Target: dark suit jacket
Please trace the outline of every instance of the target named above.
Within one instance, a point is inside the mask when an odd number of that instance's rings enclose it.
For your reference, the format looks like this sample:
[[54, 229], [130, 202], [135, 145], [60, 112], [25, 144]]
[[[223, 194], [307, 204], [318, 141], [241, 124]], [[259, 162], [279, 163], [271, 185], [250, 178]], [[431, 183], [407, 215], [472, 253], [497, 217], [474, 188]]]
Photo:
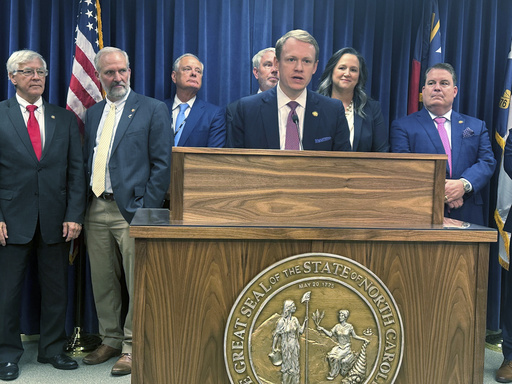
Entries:
[[[236, 115], [233, 120], [231, 129], [227, 140], [228, 146], [240, 148], [280, 149], [277, 97], [276, 87], [267, 91], [240, 99], [238, 103]], [[328, 150], [350, 151], [349, 130], [341, 101], [332, 99], [308, 90], [304, 117], [303, 146], [304, 150]]]
[[233, 126], [232, 126], [234, 118], [236, 115], [239, 100], [236, 100], [226, 106], [225, 118], [226, 124], [226, 140], [225, 147], [235, 147], [230, 142], [233, 138], [233, 134], [231, 133], [233, 129]]
[[[485, 225], [482, 192], [487, 185], [494, 172], [496, 162], [494, 158], [487, 129], [484, 122], [478, 119], [452, 111], [451, 124], [452, 164], [452, 174], [450, 178], [448, 164], [446, 178], [456, 179], [464, 178], [472, 184], [473, 192], [464, 195], [464, 204], [460, 209], [445, 210], [445, 216], [481, 225]], [[391, 126], [390, 133], [391, 151], [396, 152], [445, 154], [443, 145], [436, 127], [426, 109], [418, 112], [394, 121]]]
[[[162, 206], [170, 181], [170, 169], [172, 141], [172, 134], [169, 114], [166, 106], [163, 102], [136, 93], [131, 91], [126, 102], [122, 115], [117, 128], [108, 165], [115, 199], [124, 218], [129, 224], [138, 208], [157, 208]], [[87, 182], [90, 188], [92, 169], [93, 151], [96, 144], [96, 137], [99, 124], [106, 102], [102, 101], [89, 108], [86, 113], [85, 130], [84, 157], [87, 173]]]
[[[224, 109], [197, 98], [196, 99], [186, 120], [178, 145], [188, 147], [224, 147], [226, 136], [225, 113]], [[168, 110], [172, 120], [172, 107], [174, 99], [169, 99], [165, 100]]]
[[85, 206], [85, 184], [80, 137], [75, 114], [57, 106], [44, 102], [45, 134], [45, 143], [40, 161], [37, 160], [17, 99], [14, 97], [0, 103], [0, 177], [0, 221], [4, 221], [7, 226], [9, 244], [25, 244], [32, 240], [39, 218], [41, 235], [45, 243], [52, 244], [66, 241], [62, 236], [62, 222], [82, 223]]
[[388, 127], [384, 120], [379, 102], [374, 100], [368, 100], [363, 109], [365, 115], [364, 119], [354, 111], [354, 132], [353, 151], [362, 152], [389, 152], [389, 132]]

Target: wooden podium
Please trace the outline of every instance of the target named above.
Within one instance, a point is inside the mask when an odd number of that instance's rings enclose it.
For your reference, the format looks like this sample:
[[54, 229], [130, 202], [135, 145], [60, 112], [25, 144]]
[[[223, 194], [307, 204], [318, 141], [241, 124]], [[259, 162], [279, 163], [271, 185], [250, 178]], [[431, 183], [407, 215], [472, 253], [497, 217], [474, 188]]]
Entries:
[[460, 383], [483, 383], [487, 278], [489, 242], [496, 242], [496, 230], [455, 221], [443, 223], [443, 189], [446, 156], [361, 153], [347, 153], [175, 148], [173, 156], [171, 199], [172, 214], [163, 209], [144, 209], [137, 211], [130, 232], [136, 239], [137, 254], [135, 267], [134, 336], [132, 383], [157, 384], [229, 384], [223, 357], [224, 328], [231, 308], [245, 285], [262, 270], [278, 261], [293, 255], [312, 252], [325, 252], [349, 257], [373, 271], [389, 289], [401, 311], [405, 339], [403, 362], [395, 383], [405, 384]]

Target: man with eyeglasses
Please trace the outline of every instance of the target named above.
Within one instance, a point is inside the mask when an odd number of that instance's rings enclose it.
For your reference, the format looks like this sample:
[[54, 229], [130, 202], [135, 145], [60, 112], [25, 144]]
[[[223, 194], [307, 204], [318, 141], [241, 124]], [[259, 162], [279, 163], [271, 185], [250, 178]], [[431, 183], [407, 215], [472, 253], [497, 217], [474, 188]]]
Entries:
[[21, 293], [27, 267], [36, 256], [41, 296], [40, 335], [37, 361], [51, 364], [58, 369], [69, 370], [78, 368], [77, 362], [63, 353], [66, 342], [65, 324], [67, 301], [67, 276], [70, 241], [77, 238], [81, 231], [85, 206], [85, 184], [80, 137], [76, 117], [69, 111], [46, 102], [42, 97], [48, 72], [45, 60], [39, 53], [28, 50], [13, 52], [7, 62], [8, 77], [16, 90], [16, 96], [0, 103], [0, 225], [0, 380], [15, 380], [19, 374], [18, 362], [24, 351], [20, 337], [20, 317]]
[[[111, 370], [112, 375], [131, 374], [132, 358], [133, 281], [134, 276], [135, 240], [129, 236], [129, 224], [138, 208], [158, 208], [162, 206], [170, 181], [170, 168], [172, 140], [168, 110], [163, 102], [136, 93], [130, 89], [131, 72], [127, 53], [115, 47], [105, 47], [98, 52], [94, 61], [97, 77], [106, 93], [107, 98], [87, 110], [85, 122], [84, 153], [89, 189], [89, 202], [85, 220], [86, 238], [90, 261], [92, 286], [99, 323], [99, 330], [103, 340], [101, 345], [83, 359], [83, 363], [91, 365], [103, 363], [112, 357], [121, 355]], [[122, 316], [122, 294], [125, 285], [128, 295], [128, 306], [126, 316]]]
[[174, 142], [174, 146], [199, 147], [223, 147], [225, 142], [226, 135], [224, 109], [197, 98], [197, 94], [202, 86], [202, 81], [204, 66], [194, 54], [186, 53], [175, 60], [171, 77], [173, 82], [176, 86], [176, 93], [174, 99], [170, 99], [164, 100], [168, 107], [173, 122]]

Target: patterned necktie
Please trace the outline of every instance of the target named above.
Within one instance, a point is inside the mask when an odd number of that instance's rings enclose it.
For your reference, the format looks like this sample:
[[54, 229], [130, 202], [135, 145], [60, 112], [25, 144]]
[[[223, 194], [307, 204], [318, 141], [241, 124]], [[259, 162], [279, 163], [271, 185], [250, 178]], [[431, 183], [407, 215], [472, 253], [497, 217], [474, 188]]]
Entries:
[[448, 136], [444, 124], [446, 120], [446, 118], [442, 117], [437, 117], [433, 119], [436, 122], [438, 131], [443, 144], [444, 150], [448, 157], [448, 161], [450, 177], [451, 177], [452, 173], [452, 163], [451, 150]]
[[174, 144], [177, 147], [182, 133], [183, 132], [183, 128], [186, 122], [185, 117], [185, 113], [186, 109], [190, 106], [186, 103], [183, 103], [179, 105], [180, 110], [176, 119], [176, 123], [174, 126], [175, 133]]
[[34, 105], [27, 105], [26, 109], [29, 111], [29, 118], [27, 122], [27, 128], [32, 145], [36, 155], [37, 159], [40, 160], [42, 152], [42, 145], [41, 138], [40, 127], [36, 118], [34, 112], [38, 107]]
[[114, 103], [111, 103], [110, 109], [104, 123], [94, 162], [93, 174], [92, 191], [98, 198], [105, 190], [105, 183], [107, 159], [114, 127], [116, 114], [116, 107]]
[[[293, 100], [286, 104], [291, 108], [290, 112], [287, 119], [286, 129], [285, 150], [300, 150], [300, 144], [299, 131], [298, 124], [295, 123], [293, 117], [296, 116], [295, 110], [299, 104]], [[297, 116], [295, 120], [298, 120]]]

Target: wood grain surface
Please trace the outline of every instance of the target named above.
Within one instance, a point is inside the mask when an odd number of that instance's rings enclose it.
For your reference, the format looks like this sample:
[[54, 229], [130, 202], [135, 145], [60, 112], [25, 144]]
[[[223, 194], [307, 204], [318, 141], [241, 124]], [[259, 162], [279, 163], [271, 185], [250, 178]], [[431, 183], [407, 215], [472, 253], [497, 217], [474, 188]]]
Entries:
[[444, 181], [446, 156], [409, 154], [296, 151], [278, 151], [177, 148], [173, 153], [171, 191], [172, 219], [191, 221], [208, 219], [214, 222], [226, 222], [233, 221], [258, 222], [264, 219], [277, 223], [357, 224], [368, 223], [441, 223], [443, 214]]
[[231, 308], [244, 286], [262, 270], [279, 260], [293, 255], [315, 251], [337, 254], [348, 257], [364, 265], [374, 272], [390, 290], [401, 312], [405, 335], [404, 359], [396, 384], [431, 384], [435, 383], [474, 384], [482, 382], [485, 329], [485, 301], [487, 286], [488, 244], [475, 242], [383, 241], [372, 239], [359, 241], [349, 240], [242, 240], [152, 239], [137, 239], [134, 335], [134, 365], [132, 382], [139, 384], [165, 383], [170, 384], [229, 384], [223, 359], [224, 328]]

